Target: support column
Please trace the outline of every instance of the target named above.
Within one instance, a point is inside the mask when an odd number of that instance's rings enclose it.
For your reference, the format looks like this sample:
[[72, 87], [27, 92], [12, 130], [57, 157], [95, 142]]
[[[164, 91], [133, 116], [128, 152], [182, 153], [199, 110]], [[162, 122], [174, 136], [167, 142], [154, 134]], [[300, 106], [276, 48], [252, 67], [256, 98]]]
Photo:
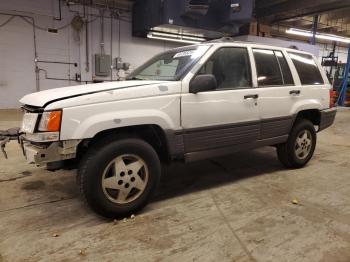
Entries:
[[310, 43], [313, 45], [317, 44], [316, 43], [316, 37], [318, 22], [319, 15], [317, 14], [318, 15], [314, 15], [313, 19], [312, 30], [312, 36], [310, 40]]
[[350, 62], [350, 45], [349, 43], [348, 52], [347, 61], [343, 74], [343, 78], [339, 95], [337, 103], [338, 105], [343, 106], [345, 101], [347, 91], [348, 87], [349, 80]]

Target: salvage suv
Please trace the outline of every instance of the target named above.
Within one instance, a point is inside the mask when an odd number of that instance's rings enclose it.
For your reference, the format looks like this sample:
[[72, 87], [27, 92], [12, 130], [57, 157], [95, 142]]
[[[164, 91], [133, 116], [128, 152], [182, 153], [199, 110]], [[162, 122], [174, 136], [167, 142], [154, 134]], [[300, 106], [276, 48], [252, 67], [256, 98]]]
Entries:
[[120, 217], [129, 215], [143, 208], [155, 190], [161, 176], [161, 164], [177, 160], [189, 162], [221, 156], [244, 150], [267, 146], [276, 146], [278, 159], [288, 168], [301, 168], [312, 158], [316, 144], [316, 133], [332, 125], [336, 112], [333, 106], [332, 89], [326, 76], [316, 58], [311, 54], [292, 49], [249, 43], [220, 40], [170, 50], [155, 56], [128, 76], [126, 81], [92, 84], [54, 89], [27, 95], [20, 100], [25, 111], [20, 138], [27, 161], [39, 165], [46, 164], [48, 169], [64, 168], [66, 164], [75, 162], [78, 169], [78, 179], [82, 194], [89, 205], [95, 212], [106, 217]]

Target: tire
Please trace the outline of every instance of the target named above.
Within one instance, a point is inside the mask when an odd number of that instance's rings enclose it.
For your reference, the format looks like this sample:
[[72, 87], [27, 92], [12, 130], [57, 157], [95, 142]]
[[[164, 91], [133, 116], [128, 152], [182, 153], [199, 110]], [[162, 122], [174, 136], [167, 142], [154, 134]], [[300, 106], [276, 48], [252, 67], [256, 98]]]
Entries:
[[287, 142], [282, 144], [277, 145], [277, 154], [278, 158], [283, 165], [288, 168], [300, 168], [304, 166], [309, 162], [313, 155], [316, 146], [317, 138], [315, 129], [313, 124], [309, 120], [303, 119], [297, 119], [289, 135]]
[[102, 140], [93, 145], [82, 159], [78, 171], [78, 175], [80, 182], [80, 190], [87, 203], [93, 211], [102, 216], [109, 218], [119, 218], [129, 216], [140, 210], [147, 204], [155, 190], [160, 180], [161, 170], [160, 161], [157, 154], [151, 145], [140, 139], [134, 138], [128, 138], [120, 139], [113, 137]]

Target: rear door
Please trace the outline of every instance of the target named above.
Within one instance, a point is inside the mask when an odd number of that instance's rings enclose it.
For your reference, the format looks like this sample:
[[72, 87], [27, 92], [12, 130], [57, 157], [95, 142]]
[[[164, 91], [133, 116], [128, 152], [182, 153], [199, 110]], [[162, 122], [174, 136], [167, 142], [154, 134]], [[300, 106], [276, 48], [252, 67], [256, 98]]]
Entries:
[[324, 109], [329, 108], [329, 91], [331, 87], [323, 69], [315, 57], [310, 54], [288, 51], [287, 54], [290, 58], [294, 67], [300, 83], [300, 103], [303, 105], [299, 105], [299, 109]]
[[266, 139], [286, 136], [289, 132], [294, 119], [291, 113], [293, 107], [299, 101], [301, 92], [301, 87], [298, 82], [298, 79], [294, 79], [292, 72], [290, 69], [290, 61], [286, 58], [286, 54], [280, 50], [276, 50], [264, 48], [252, 48], [252, 52], [255, 62], [257, 78], [257, 82], [259, 93], [258, 105], [261, 122], [261, 134], [260, 139]]

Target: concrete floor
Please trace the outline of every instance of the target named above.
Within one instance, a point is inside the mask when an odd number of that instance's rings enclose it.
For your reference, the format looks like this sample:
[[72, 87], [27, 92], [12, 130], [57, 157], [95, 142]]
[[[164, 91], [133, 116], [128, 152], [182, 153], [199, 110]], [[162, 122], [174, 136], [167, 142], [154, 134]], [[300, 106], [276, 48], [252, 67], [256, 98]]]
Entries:
[[[9, 161], [0, 156], [0, 261], [184, 261], [345, 261], [350, 261], [350, 109], [341, 109], [333, 127], [320, 133], [315, 155], [307, 167], [297, 170], [286, 170], [279, 164], [273, 148], [265, 148], [187, 165], [177, 164], [165, 168], [160, 187], [154, 200], [136, 218], [119, 221], [108, 221], [97, 216], [84, 206], [79, 196], [74, 171], [59, 171], [54, 173], [26, 164], [15, 142], [8, 145]], [[0, 129], [19, 125], [20, 114], [13, 111], [0, 111]], [[299, 201], [297, 205], [292, 203], [293, 198]]]

